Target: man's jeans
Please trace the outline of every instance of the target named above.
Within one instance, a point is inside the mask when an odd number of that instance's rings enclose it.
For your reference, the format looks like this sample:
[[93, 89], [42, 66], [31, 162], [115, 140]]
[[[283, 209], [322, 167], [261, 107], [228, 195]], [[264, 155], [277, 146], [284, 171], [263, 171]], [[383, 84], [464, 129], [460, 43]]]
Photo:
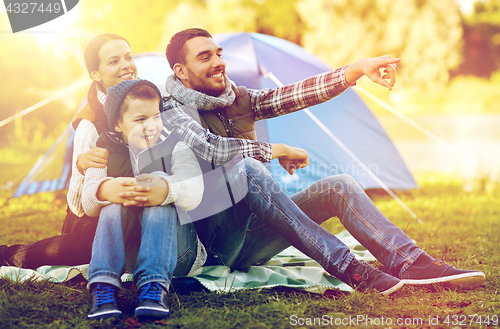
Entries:
[[[270, 173], [259, 161], [246, 157], [226, 174], [236, 200], [244, 199], [234, 206], [208, 218], [195, 223], [200, 238], [208, 252], [207, 265], [225, 265], [233, 269], [244, 269], [255, 264], [262, 264], [290, 245], [294, 246], [308, 256], [315, 260], [330, 274], [339, 277], [345, 270], [354, 256], [346, 245], [319, 225], [331, 217], [338, 217], [347, 230], [381, 262], [396, 275], [408, 268], [423, 251], [417, 246], [397, 227], [388, 220], [375, 206], [354, 179], [347, 175], [332, 176], [321, 180], [290, 198], [283, 192]], [[214, 187], [215, 191], [226, 188], [226, 182], [222, 181]]]
[[[141, 208], [133, 207], [125, 207], [117, 204], [113, 204], [103, 208], [100, 214], [92, 249], [92, 256], [89, 268], [89, 286], [94, 283], [101, 282], [108, 283], [120, 288], [121, 284], [120, 276], [125, 272], [125, 268], [128, 258], [133, 257], [134, 269], [134, 280], [138, 288], [149, 282], [158, 282], [168, 290], [175, 269], [175, 275], [187, 275], [195, 259], [197, 242], [196, 234], [192, 224], [180, 225], [175, 207], [171, 205]], [[123, 236], [128, 234], [126, 226], [134, 227], [131, 223], [140, 221], [140, 229], [141, 233], [140, 246], [134, 255], [134, 246], [126, 246]]]

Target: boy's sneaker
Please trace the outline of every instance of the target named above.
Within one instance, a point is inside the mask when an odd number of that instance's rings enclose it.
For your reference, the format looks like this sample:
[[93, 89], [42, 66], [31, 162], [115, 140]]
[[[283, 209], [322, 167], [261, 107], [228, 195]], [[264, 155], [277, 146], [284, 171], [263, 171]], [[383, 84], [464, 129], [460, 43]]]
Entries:
[[383, 295], [388, 295], [395, 292], [401, 288], [404, 284], [400, 279], [376, 269], [364, 261], [353, 259], [340, 279], [361, 291], [372, 289], [379, 291]]
[[166, 289], [158, 283], [154, 282], [150, 282], [140, 287], [140, 295], [138, 299], [138, 305], [135, 310], [135, 315], [141, 320], [147, 320], [149, 319], [154, 320], [161, 319], [165, 318], [169, 316], [169, 310], [167, 306], [167, 300], [166, 302], [167, 293]]
[[440, 260], [433, 259], [428, 254], [421, 254], [412, 265], [401, 274], [402, 281], [406, 284], [418, 285], [435, 284], [442, 284], [447, 287], [453, 289], [459, 288], [469, 290], [474, 289], [482, 285], [485, 280], [485, 273], [478, 271], [464, 270], [458, 269]]
[[121, 317], [122, 313], [118, 308], [116, 302], [116, 293], [118, 288], [112, 285], [105, 283], [99, 283], [91, 288], [91, 305], [89, 311], [88, 318], [97, 320], [109, 318], [114, 317]]

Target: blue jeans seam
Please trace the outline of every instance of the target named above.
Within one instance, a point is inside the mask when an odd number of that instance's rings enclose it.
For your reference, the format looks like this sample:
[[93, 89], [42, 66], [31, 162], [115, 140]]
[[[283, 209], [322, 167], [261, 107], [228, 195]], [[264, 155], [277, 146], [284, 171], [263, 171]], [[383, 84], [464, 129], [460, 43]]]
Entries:
[[[239, 264], [240, 263], [245, 252], [247, 248], [248, 244], [248, 240], [246, 237], [245, 240], [244, 246], [241, 251], [238, 259], [234, 266], [234, 269], [237, 269]], [[247, 233], [248, 235], [248, 231], [247, 229]]]
[[108, 280], [104, 280], [104, 278], [112, 279], [110, 280], [114, 282], [113, 286], [114, 285], [120, 288], [121, 286], [121, 278], [116, 273], [109, 271], [99, 271], [92, 273], [92, 275], [88, 277], [88, 282], [87, 287], [90, 288], [91, 284], [93, 284], [101, 282], [108, 282]]
[[368, 223], [355, 209], [353, 205], [349, 202], [349, 200], [346, 195], [341, 192], [342, 191], [337, 190], [333, 187], [328, 188], [334, 191], [342, 197], [346, 203], [353, 213], [358, 219], [361, 222], [375, 235], [382, 241], [403, 258], [408, 262], [413, 258], [405, 254], [401, 253], [401, 251], [383, 237], [376, 232], [373, 226]]
[[168, 277], [160, 275], [149, 275], [149, 276], [142, 278], [136, 283], [137, 288], [139, 288], [145, 284], [149, 282], [155, 282], [162, 281], [166, 282], [167, 286], [171, 286], [171, 282], [168, 278]]
[[[272, 200], [268, 199], [266, 194], [261, 190], [259, 184], [257, 184], [249, 174], [245, 171], [245, 176], [246, 174], [247, 179], [255, 188], [259, 190], [261, 196], [268, 202], [275, 207], [276, 210], [280, 212], [283, 217], [288, 218], [283, 211], [279, 208], [277, 204], [273, 203]], [[308, 236], [307, 234], [309, 242], [312, 244], [314, 248], [319, 249], [319, 246], [316, 240], [310, 239], [310, 238], [309, 234]], [[307, 230], [305, 230], [300, 227], [294, 227], [302, 232], [297, 232], [305, 236], [307, 232]], [[327, 263], [331, 263], [331, 255], [326, 255], [326, 259]], [[292, 224], [289, 220], [289, 224], [292, 225]]]
[[411, 260], [406, 261], [400, 271], [399, 275], [401, 276], [403, 272], [409, 268], [416, 260], [420, 255], [424, 253], [424, 251], [420, 249], [414, 256], [409, 259]]
[[[224, 266], [228, 267], [224, 262], [222, 257], [221, 257], [220, 253], [215, 252], [210, 249], [209, 252], [212, 254], [217, 255], [217, 259], [218, 259], [221, 264], [222, 262], [222, 266]], [[210, 254], [209, 256], [211, 256]]]
[[267, 225], [264, 223], [254, 228], [249, 228], [248, 227], [247, 232], [252, 232], [261, 228]]
[[180, 262], [181, 261], [190, 254], [191, 255], [196, 256], [196, 255], [189, 247], [181, 256], [177, 258], [177, 262]]
[[103, 276], [110, 277], [114, 279], [118, 279], [120, 278], [116, 273], [109, 271], [97, 271], [93, 273], [91, 274], [93, 275], [89, 276], [89, 280], [91, 280], [96, 277], [99, 276]]

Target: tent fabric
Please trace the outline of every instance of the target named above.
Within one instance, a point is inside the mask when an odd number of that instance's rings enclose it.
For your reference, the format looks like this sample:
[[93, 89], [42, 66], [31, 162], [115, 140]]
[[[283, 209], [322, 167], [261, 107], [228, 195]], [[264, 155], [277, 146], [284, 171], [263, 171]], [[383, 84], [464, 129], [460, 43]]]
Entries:
[[11, 198], [15, 198], [36, 193], [43, 192], [64, 190], [69, 188], [69, 183], [71, 175], [71, 165], [73, 150], [73, 145], [74, 131], [70, 124], [58, 139], [30, 171], [25, 179], [21, 183]]
[[[418, 187], [415, 180], [392, 142], [378, 121], [361, 98], [351, 88], [341, 95], [329, 101], [310, 108], [311, 112], [317, 117], [383, 182], [391, 189], [404, 190]], [[288, 195], [294, 194], [322, 178], [332, 175], [345, 173], [350, 175], [365, 189], [376, 189], [381, 187], [301, 110], [295, 113], [263, 121], [257, 122], [258, 139], [275, 143], [283, 143], [307, 150], [310, 158], [308, 167], [295, 172], [292, 177], [274, 160], [271, 165], [271, 171], [278, 182]], [[237, 33], [213, 36], [223, 48], [223, 57], [227, 65], [227, 75], [238, 84], [255, 89], [279, 87], [270, 78], [266, 78], [265, 71], [271, 72], [285, 85], [331, 70], [326, 64], [299, 46], [288, 41], [267, 35], [252, 33]]]
[[[389, 137], [368, 107], [353, 89], [349, 89], [331, 101], [309, 108], [353, 153], [391, 189], [404, 190], [418, 187], [415, 180]], [[277, 181], [285, 192], [290, 195], [327, 176], [345, 173], [350, 175], [365, 189], [381, 188], [370, 176], [302, 111], [258, 122], [256, 128], [259, 140], [274, 143], [283, 143], [308, 150], [310, 160], [309, 166], [296, 172], [291, 176], [274, 160], [269, 167]], [[214, 35], [214, 39], [223, 49], [223, 57], [227, 65], [227, 74], [236, 84], [255, 89], [278, 87], [265, 73], [270, 72], [284, 84], [296, 82], [316, 74], [331, 70], [328, 66], [316, 57], [297, 45], [282, 39], [257, 33], [233, 33]], [[72, 135], [69, 126], [64, 134], [35, 166], [16, 191], [14, 197], [38, 192], [51, 191], [67, 188], [71, 174]], [[140, 78], [147, 79], [156, 84], [163, 93], [166, 77], [172, 72], [164, 55], [159, 53], [144, 53], [135, 56]], [[63, 169], [55, 173], [52, 167], [64, 162]], [[47, 176], [47, 172], [52, 170], [52, 174]]]

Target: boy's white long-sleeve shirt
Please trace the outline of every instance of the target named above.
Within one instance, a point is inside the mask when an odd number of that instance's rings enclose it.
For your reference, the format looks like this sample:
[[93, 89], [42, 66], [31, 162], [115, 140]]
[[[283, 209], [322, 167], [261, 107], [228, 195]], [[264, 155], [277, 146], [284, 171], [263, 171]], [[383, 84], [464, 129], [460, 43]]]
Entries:
[[[171, 160], [171, 167], [172, 175], [168, 175], [164, 173], [157, 175], [166, 181], [169, 188], [169, 192], [167, 197], [161, 206], [163, 206], [174, 203], [177, 208], [186, 211], [192, 210], [198, 206], [203, 196], [203, 191], [204, 187], [201, 169], [193, 152], [184, 142], [178, 142], [173, 150]], [[111, 202], [98, 200], [97, 195], [97, 191], [99, 187], [103, 182], [112, 178], [107, 176], [107, 167], [103, 168], [88, 168], [85, 173], [82, 194], [82, 206], [84, 211], [88, 216], [93, 217], [99, 216], [100, 209], [104, 206], [111, 204]]]

